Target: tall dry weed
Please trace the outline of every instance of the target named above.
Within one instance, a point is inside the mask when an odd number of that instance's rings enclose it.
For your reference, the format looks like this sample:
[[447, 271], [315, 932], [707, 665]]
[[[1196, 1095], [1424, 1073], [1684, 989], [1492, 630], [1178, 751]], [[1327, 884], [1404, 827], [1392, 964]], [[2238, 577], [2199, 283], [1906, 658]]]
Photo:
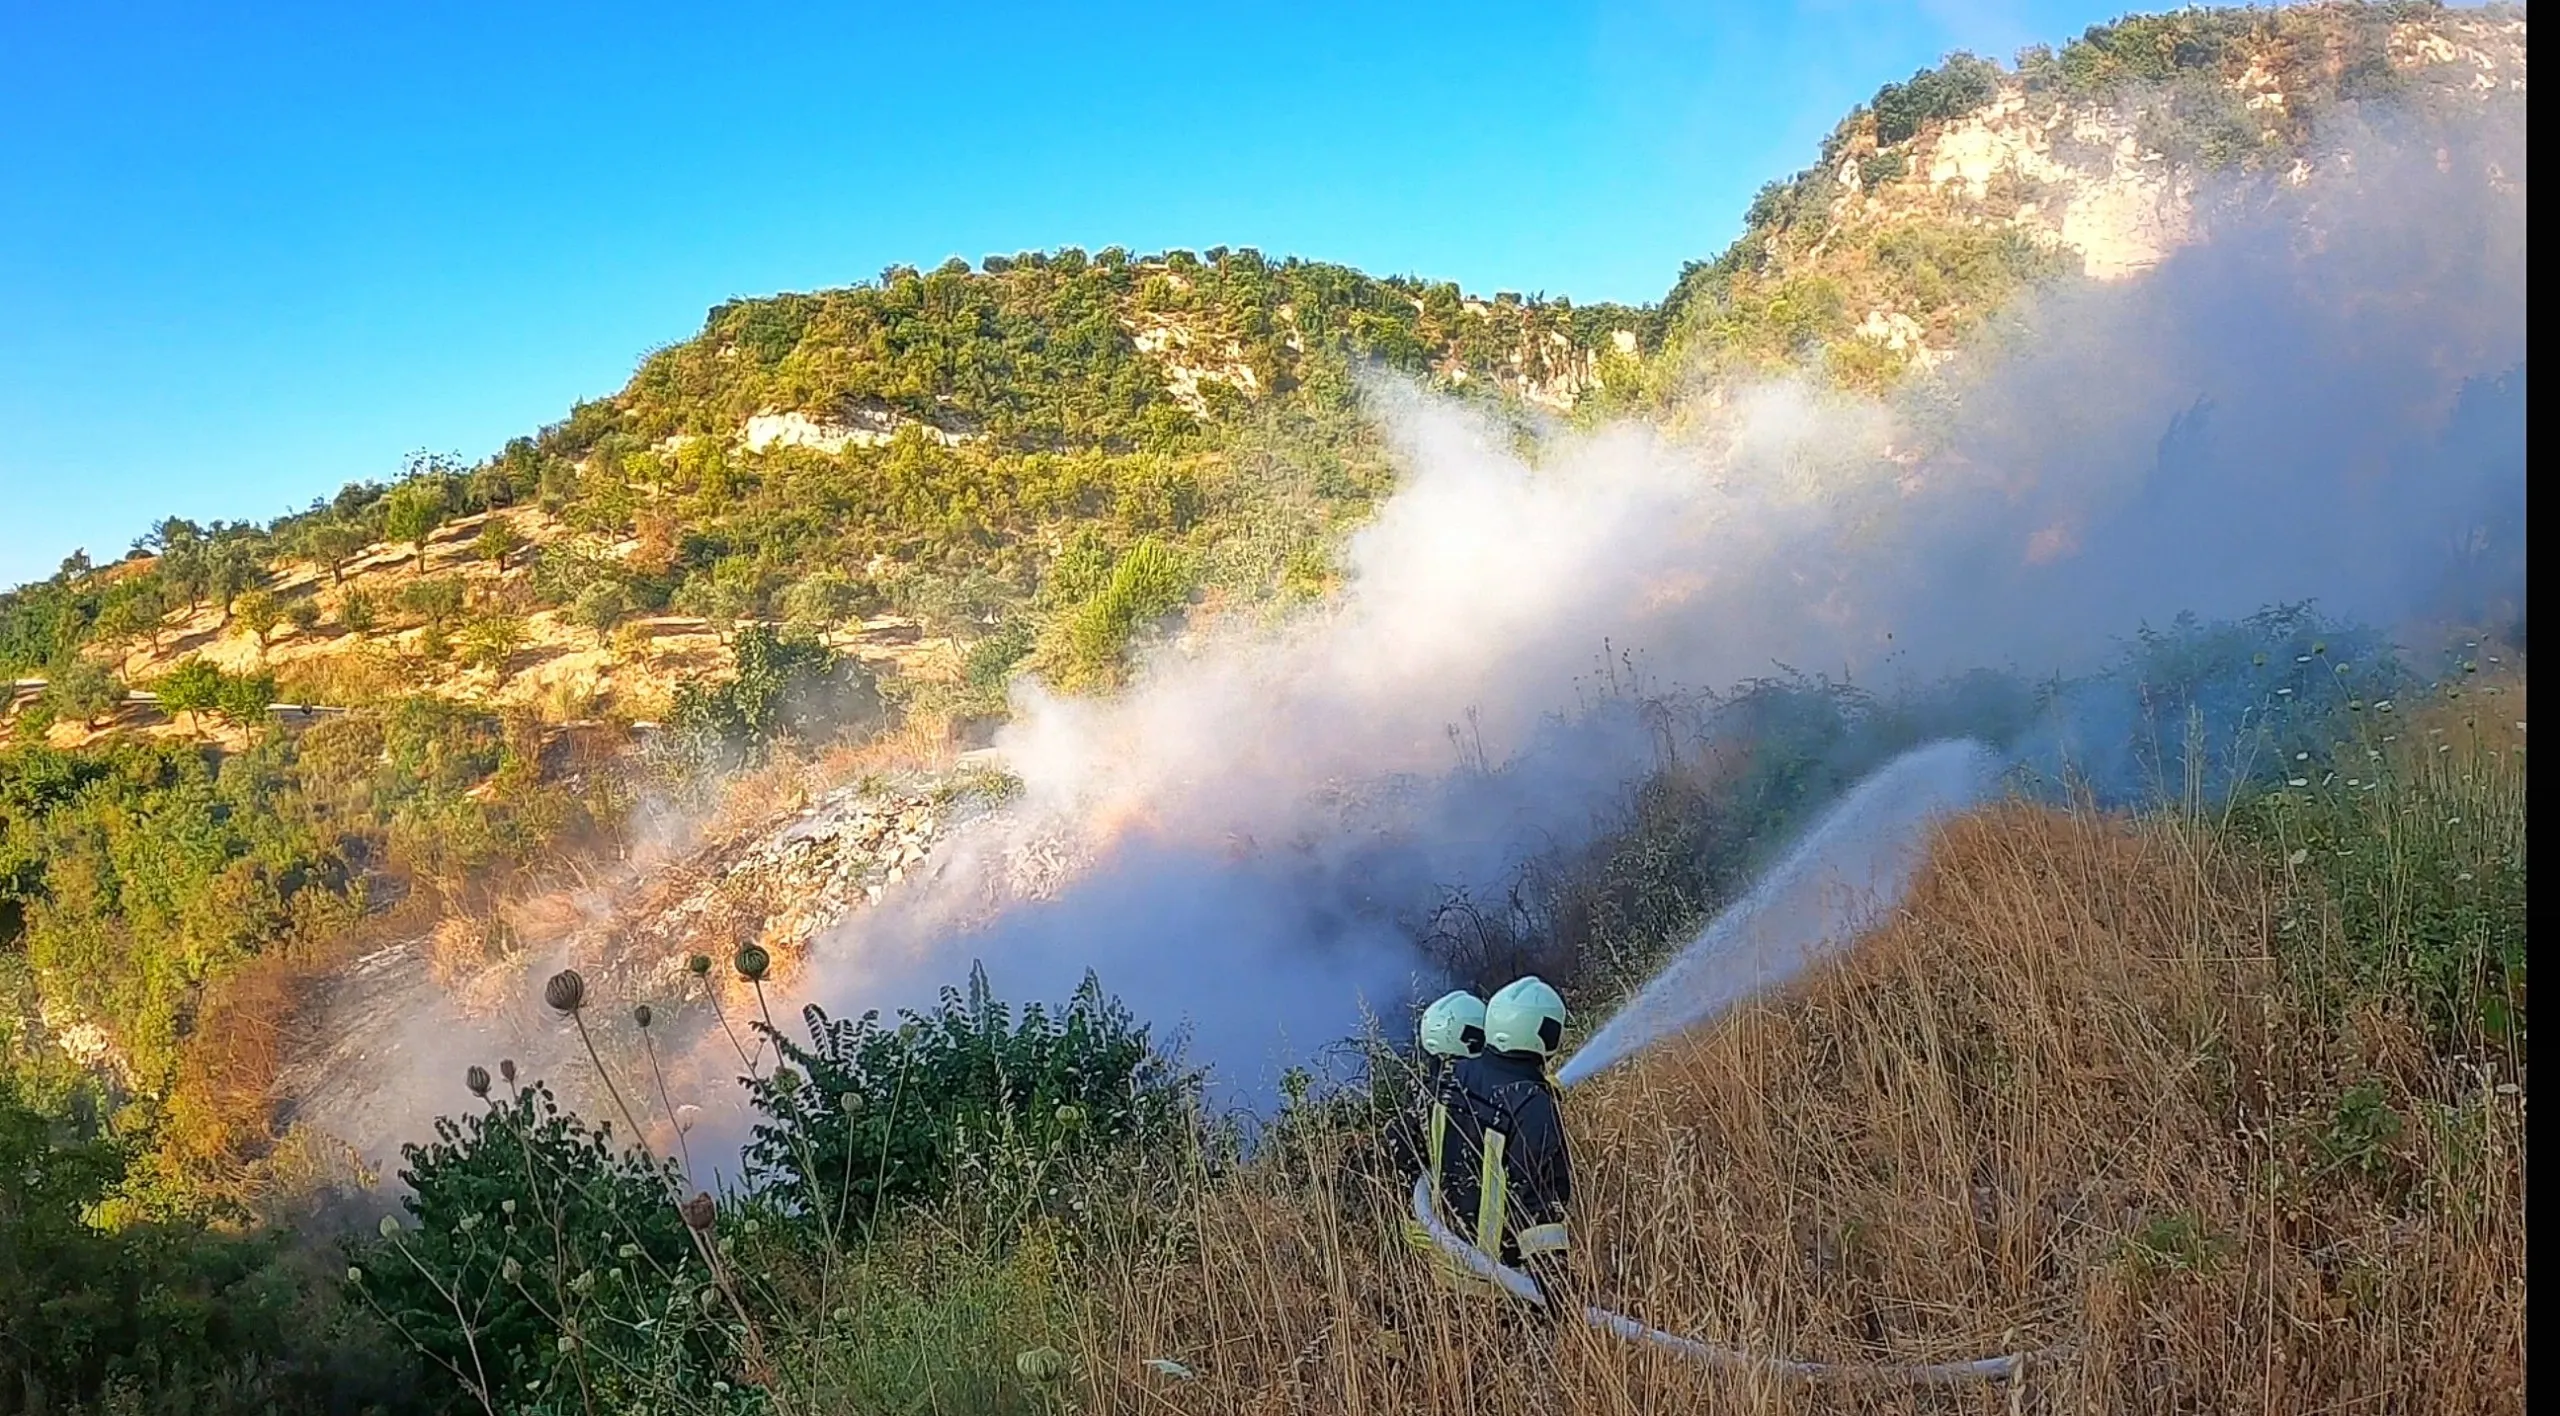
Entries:
[[[2471, 1060], [2438, 1057], [2406, 1011], [2376, 1001], [2341, 1016], [2293, 987], [2277, 953], [2278, 887], [2204, 828], [2010, 807], [1956, 823], [1897, 921], [1826, 974], [1568, 1097], [1577, 1161], [1577, 1260], [1588, 1297], [1656, 1326], [1753, 1352], [1839, 1362], [1922, 1362], [2031, 1349], [2050, 1352], [2013, 1391], [1804, 1386], [1752, 1371], [1715, 1374], [1576, 1326], [1557, 1327], [1442, 1289], [1396, 1234], [1394, 1183], [1316, 1156], [1310, 1184], [1267, 1166], [1193, 1188], [1152, 1247], [1102, 1264], [1091, 1377], [1095, 1410], [1220, 1412], [1822, 1410], [2522, 1410], [2525, 1374], [2524, 1110], [2521, 1088]], [[1163, 1376], [1148, 1357], [1179, 1360], [1194, 1379]]]

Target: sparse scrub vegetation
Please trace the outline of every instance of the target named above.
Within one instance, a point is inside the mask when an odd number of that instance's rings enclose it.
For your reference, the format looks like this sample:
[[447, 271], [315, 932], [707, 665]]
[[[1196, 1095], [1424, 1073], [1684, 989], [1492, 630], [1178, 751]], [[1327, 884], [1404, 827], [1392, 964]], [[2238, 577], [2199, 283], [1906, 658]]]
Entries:
[[829, 731], [877, 720], [881, 707], [877, 684], [868, 672], [812, 639], [779, 634], [767, 626], [751, 625], [732, 644], [734, 675], [715, 686], [688, 684], [680, 688], [667, 724], [667, 742], [662, 754], [678, 771], [760, 761], [776, 739], [792, 738], [806, 743]]
[[1998, 65], [1961, 51], [1936, 68], [1919, 71], [1908, 82], [1885, 85], [1871, 101], [1878, 142], [1889, 147], [1915, 135], [1924, 124], [1962, 116], [1992, 100], [2003, 76]]
[[373, 595], [361, 589], [347, 591], [339, 603], [339, 620], [351, 633], [362, 634], [370, 632], [378, 622], [378, 609]]
[[240, 1050], [243, 1032], [281, 1025], [280, 1015], [226, 1013], [225, 1000], [265, 961], [302, 968], [320, 965], [368, 906], [369, 891], [394, 878], [460, 883], [539, 861], [545, 843], [582, 829], [583, 806], [536, 770], [489, 717], [428, 698], [401, 699], [377, 714], [329, 719], [297, 733], [264, 724], [273, 681], [204, 668], [184, 679], [179, 711], [226, 714], [250, 729], [243, 749], [219, 753], [185, 741], [123, 741], [74, 753], [28, 744], [0, 754], [0, 959], [19, 961], [58, 1016], [101, 1020], [123, 1081], [112, 1109], [116, 1133], [144, 1156], [125, 1183], [146, 1212], [239, 1205], [252, 1175], [243, 1165], [268, 1149], [263, 1102], [236, 1106], [239, 1097], [264, 1098], [274, 1058]]

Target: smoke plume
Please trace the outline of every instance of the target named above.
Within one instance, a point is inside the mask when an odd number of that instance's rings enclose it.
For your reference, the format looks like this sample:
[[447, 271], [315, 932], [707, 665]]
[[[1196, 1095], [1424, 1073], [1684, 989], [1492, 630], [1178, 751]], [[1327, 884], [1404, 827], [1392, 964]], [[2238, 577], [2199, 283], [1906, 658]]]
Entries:
[[[1586, 838], [1603, 803], [1650, 760], [1641, 727], [1575, 712], [1579, 682], [1607, 645], [1636, 650], [1663, 681], [1713, 689], [1790, 665], [1885, 687], [1984, 666], [2040, 675], [2088, 671], [2139, 626], [2301, 600], [2385, 627], [2520, 617], [2523, 588], [2524, 157], [2521, 126], [2487, 123], [2410, 140], [2361, 130], [2307, 184], [2249, 183], [2198, 199], [2207, 237], [2130, 280], [2057, 284], [2005, 314], [1971, 354], [1878, 401], [1778, 379], [1701, 399], [1672, 425], [1548, 431], [1524, 457], [1511, 432], [1467, 406], [1390, 381], [1372, 385], [1369, 401], [1402, 466], [1401, 487], [1342, 553], [1347, 588], [1330, 605], [1276, 628], [1223, 627], [1156, 654], [1124, 697], [1094, 702], [1024, 688], [997, 745], [1025, 790], [1000, 823], [953, 844], [924, 885], [856, 918], [819, 948], [803, 997], [841, 1014], [917, 1003], [982, 959], [1003, 995], [1061, 997], [1087, 969], [1246, 1093], [1434, 982], [1411, 944], [1411, 912], [1445, 888], [1493, 885], [1533, 851]], [[1062, 849], [1081, 864], [1053, 888], [1021, 889], [1024, 860]]]

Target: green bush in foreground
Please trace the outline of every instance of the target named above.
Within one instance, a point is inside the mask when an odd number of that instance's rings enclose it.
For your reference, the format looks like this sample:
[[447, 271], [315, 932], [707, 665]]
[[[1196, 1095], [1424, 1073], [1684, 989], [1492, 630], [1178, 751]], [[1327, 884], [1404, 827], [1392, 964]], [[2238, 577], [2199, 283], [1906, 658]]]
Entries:
[[944, 989], [937, 1006], [883, 1026], [876, 1011], [847, 1022], [807, 1009], [808, 1044], [775, 1035], [785, 1066], [749, 1083], [749, 1098], [763, 1118], [746, 1153], [750, 1175], [775, 1204], [820, 1218], [831, 1232], [858, 1231], [900, 1202], [939, 1197], [965, 1182], [991, 1205], [1013, 1204], [1024, 1218], [1040, 1207], [1039, 1187], [1057, 1170], [1097, 1151], [1178, 1132], [1197, 1086], [1156, 1051], [1145, 1028], [1089, 974], [1061, 1010], [1030, 1004], [1017, 1013], [994, 996], [982, 969], [973, 969], [967, 991]]
[[91, 1216], [124, 1183], [128, 1150], [0, 1097], [0, 1411], [164, 1411], [216, 1416], [269, 1416], [285, 1412], [424, 1412], [434, 1409], [409, 1382], [410, 1355], [340, 1305], [331, 1286], [312, 1271], [288, 1234], [234, 1237], [176, 1221], [100, 1229]]

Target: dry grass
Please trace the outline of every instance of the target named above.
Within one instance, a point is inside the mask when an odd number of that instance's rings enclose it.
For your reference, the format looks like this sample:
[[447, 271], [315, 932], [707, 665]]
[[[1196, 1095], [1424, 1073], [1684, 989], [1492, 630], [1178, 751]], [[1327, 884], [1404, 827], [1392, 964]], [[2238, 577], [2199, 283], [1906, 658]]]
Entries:
[[[1579, 1259], [1596, 1300], [1664, 1328], [1755, 1351], [1838, 1361], [1921, 1361], [2061, 1347], [2014, 1392], [1801, 1387], [1758, 1375], [1712, 1376], [1578, 1328], [1538, 1341], [1487, 1303], [1443, 1294], [1396, 1238], [1391, 1187], [1367, 1180], [1304, 1184], [1263, 1165], [1241, 1180], [1187, 1187], [1186, 1243], [1110, 1257], [1093, 1340], [1093, 1410], [1218, 1412], [1820, 1410], [2522, 1410], [2526, 1372], [2523, 1092], [2483, 1064], [2438, 1061], [2412, 1022], [2377, 1006], [2340, 1016], [2294, 991], [2272, 957], [2276, 890], [2201, 831], [2016, 807], [1958, 823], [1939, 844], [1935, 868], [1896, 924], [1824, 977], [1574, 1095]], [[1199, 1380], [1168, 1381], [1142, 1365], [1156, 1355], [1183, 1360]]]

